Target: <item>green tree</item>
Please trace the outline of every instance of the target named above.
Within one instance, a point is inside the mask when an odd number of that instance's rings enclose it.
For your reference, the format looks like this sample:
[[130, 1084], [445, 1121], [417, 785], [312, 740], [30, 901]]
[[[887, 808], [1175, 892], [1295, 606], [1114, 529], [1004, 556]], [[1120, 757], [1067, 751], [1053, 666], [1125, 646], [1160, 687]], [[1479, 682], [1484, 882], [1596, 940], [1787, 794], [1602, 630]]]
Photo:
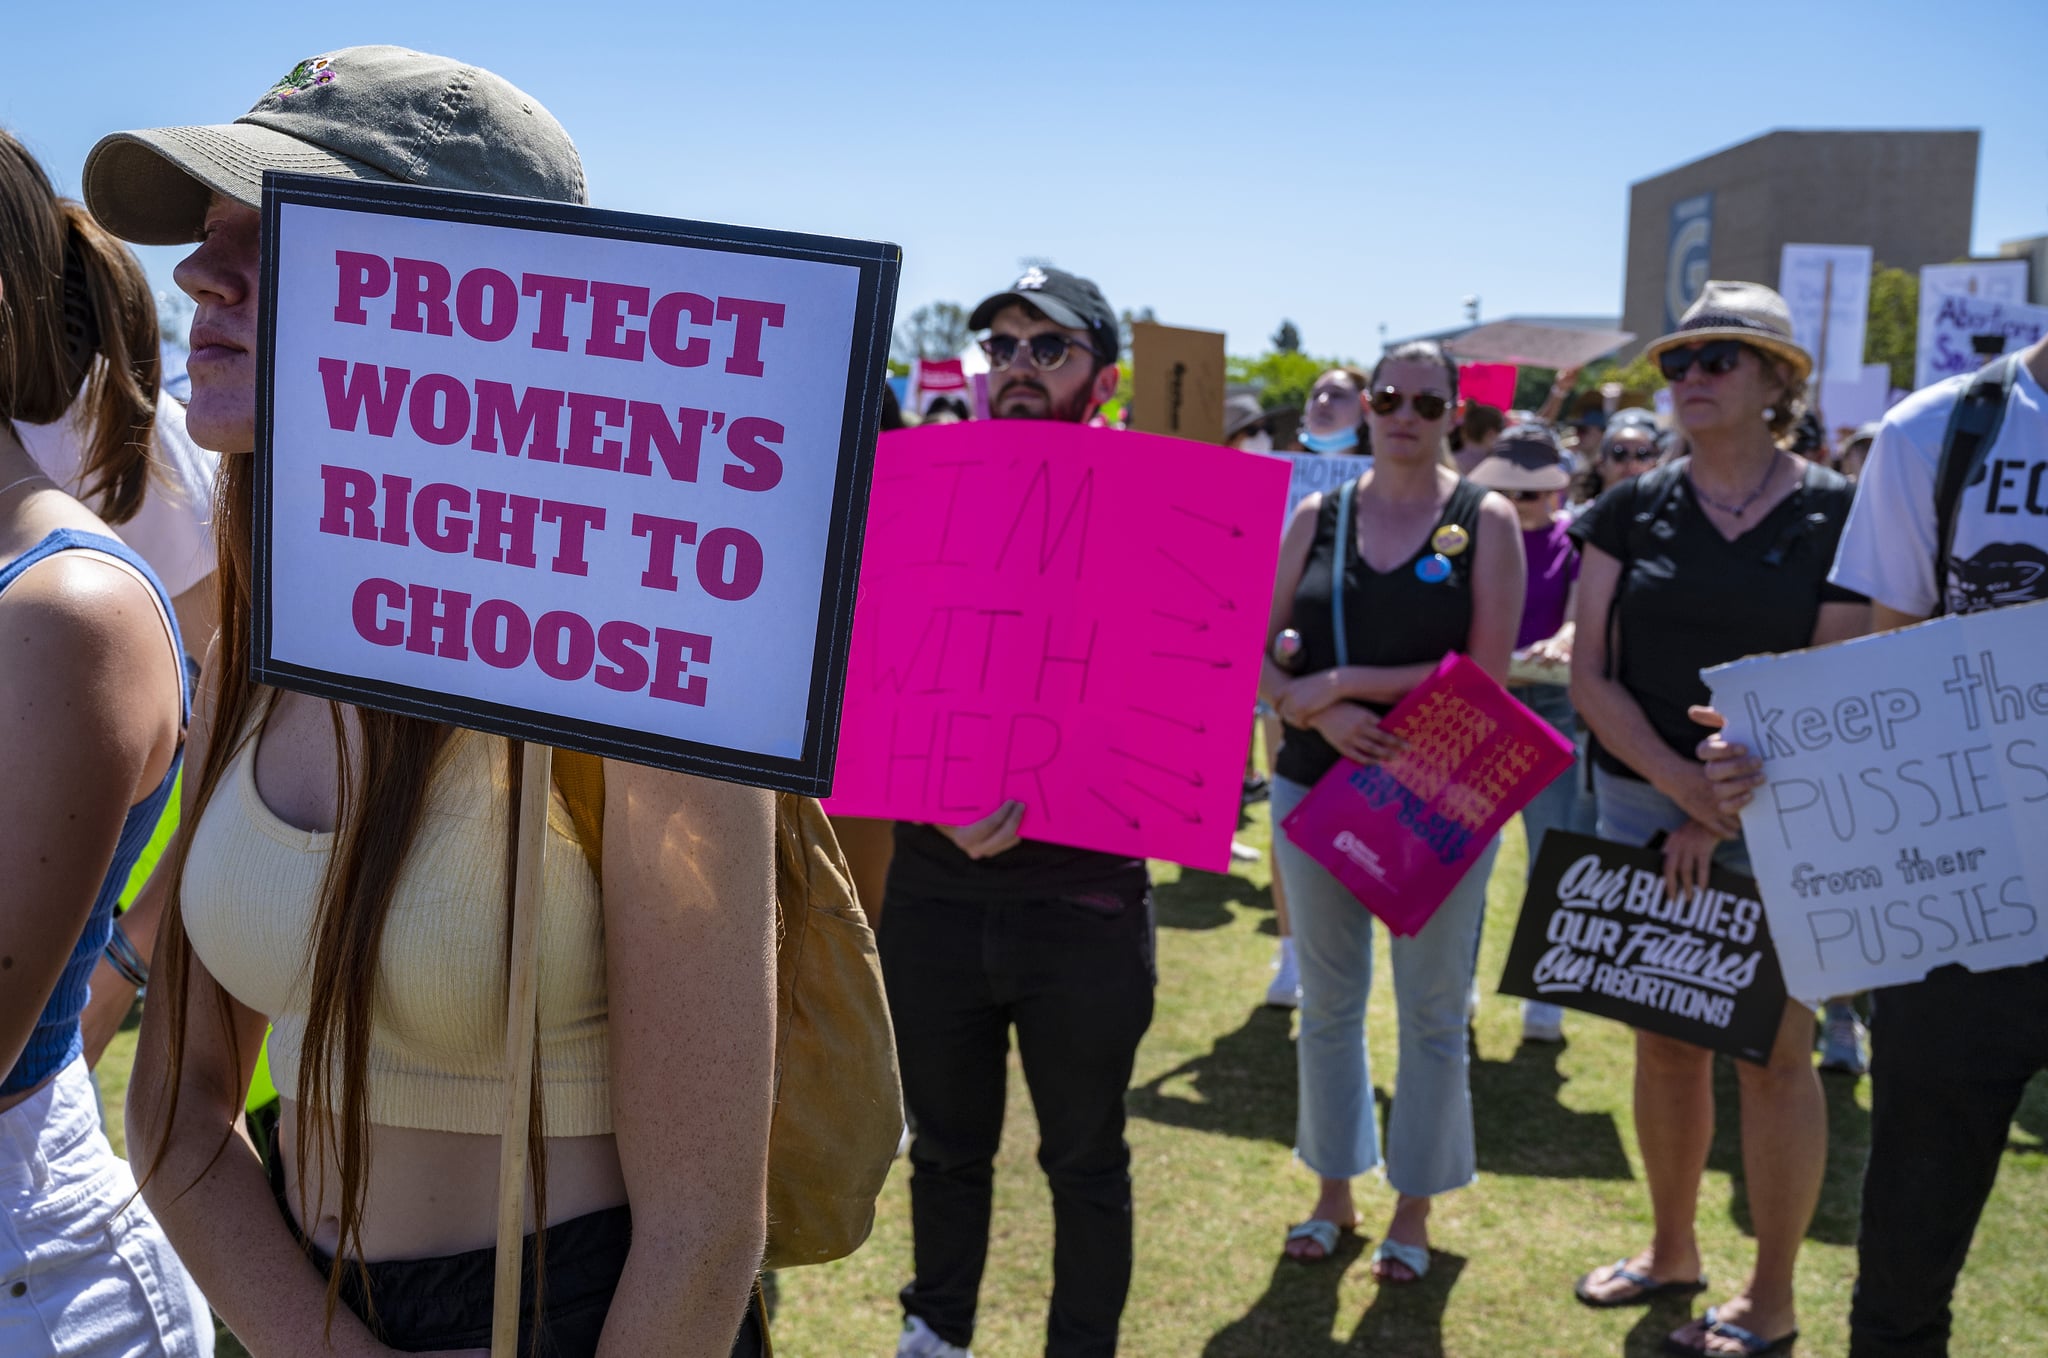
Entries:
[[1300, 352], [1275, 349], [1253, 358], [1232, 357], [1227, 360], [1227, 381], [1232, 385], [1248, 385], [1256, 388], [1262, 406], [1267, 409], [1286, 407], [1301, 408], [1305, 406], [1310, 388], [1321, 373], [1350, 360], [1315, 357]]
[[939, 301], [914, 309], [898, 328], [892, 343], [892, 358], [907, 365], [913, 359], [939, 360], [955, 357], [965, 350], [972, 337], [972, 332], [967, 323], [969, 312], [958, 303]]
[[1283, 319], [1270, 340], [1273, 350], [1280, 353], [1298, 353], [1301, 348], [1301, 338], [1298, 328], [1290, 319]]
[[1873, 270], [1864, 354], [1864, 363], [1885, 363], [1890, 367], [1892, 387], [1910, 390], [1914, 384], [1918, 322], [1918, 277], [1908, 270], [1879, 265]]

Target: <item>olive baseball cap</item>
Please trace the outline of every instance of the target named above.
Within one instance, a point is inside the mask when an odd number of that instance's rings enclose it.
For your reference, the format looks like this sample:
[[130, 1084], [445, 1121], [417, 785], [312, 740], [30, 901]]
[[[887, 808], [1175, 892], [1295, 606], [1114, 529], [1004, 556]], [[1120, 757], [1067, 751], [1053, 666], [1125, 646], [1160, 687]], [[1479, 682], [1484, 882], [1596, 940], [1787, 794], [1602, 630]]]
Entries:
[[260, 207], [263, 172], [273, 170], [582, 203], [587, 194], [580, 157], [564, 128], [539, 102], [496, 74], [457, 61], [392, 45], [344, 48], [301, 61], [270, 88], [247, 114], [226, 125], [173, 127], [115, 133], [101, 139], [88, 156], [83, 175], [84, 197], [95, 216], [113, 234], [139, 244], [179, 244], [200, 241], [209, 194], [216, 191], [252, 208]]

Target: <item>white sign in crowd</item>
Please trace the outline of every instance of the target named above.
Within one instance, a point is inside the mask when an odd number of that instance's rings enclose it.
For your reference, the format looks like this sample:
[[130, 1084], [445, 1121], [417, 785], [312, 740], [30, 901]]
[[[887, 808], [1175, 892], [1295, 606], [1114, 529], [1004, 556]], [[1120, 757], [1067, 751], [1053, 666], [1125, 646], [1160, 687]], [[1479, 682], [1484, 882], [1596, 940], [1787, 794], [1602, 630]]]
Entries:
[[1728, 719], [1729, 736], [1762, 758], [1767, 781], [1743, 815], [1744, 831], [1790, 995], [1812, 1001], [1915, 980], [1950, 962], [1980, 971], [2030, 963], [2048, 952], [2048, 720], [2048, 602], [1959, 616], [1817, 650], [1751, 658], [1706, 672], [1716, 708]]

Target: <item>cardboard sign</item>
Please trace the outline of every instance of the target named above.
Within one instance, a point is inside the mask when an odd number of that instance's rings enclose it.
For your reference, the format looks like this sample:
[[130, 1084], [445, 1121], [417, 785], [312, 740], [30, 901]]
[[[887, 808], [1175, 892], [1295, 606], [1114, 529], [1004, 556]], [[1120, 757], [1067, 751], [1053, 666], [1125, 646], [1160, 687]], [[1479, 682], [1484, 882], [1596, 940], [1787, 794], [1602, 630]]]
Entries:
[[1861, 376], [1874, 254], [1870, 246], [1787, 244], [1782, 247], [1779, 289], [1790, 310], [1795, 339], [1814, 358], [1816, 375], [1824, 379], [1855, 381]]
[[998, 420], [889, 433], [880, 442], [831, 813], [953, 824], [972, 823], [1012, 797], [1024, 803], [1024, 837], [1223, 870], [1229, 863], [1278, 547], [1287, 468], [1273, 457], [1148, 435], [1045, 421]]
[[1411, 749], [1385, 764], [1365, 766], [1341, 758], [1282, 824], [1289, 838], [1336, 877], [1397, 935], [1412, 936], [1423, 927], [1510, 817], [1575, 762], [1573, 743], [1517, 702], [1473, 661], [1454, 653], [1388, 713], [1382, 725], [1408, 742]]
[[1661, 852], [1554, 830], [1543, 837], [1499, 987], [1500, 992], [1561, 1005], [1761, 1064], [1766, 1064], [1783, 1018], [1787, 995], [1756, 884], [1748, 878], [1714, 867], [1705, 890], [1666, 895]]
[[1766, 781], [1743, 816], [1744, 831], [1791, 994], [1813, 1000], [1919, 979], [1935, 967], [1955, 962], [1980, 972], [2048, 957], [2048, 952], [2048, 708], [2048, 602], [1949, 617], [1897, 632], [1813, 650], [1753, 658], [1704, 672], [1716, 707], [1727, 719], [1729, 735], [1763, 760]]
[[1513, 407], [1518, 370], [1514, 363], [1467, 363], [1458, 367], [1459, 394], [1466, 402], [1487, 405], [1503, 411]]
[[1130, 429], [1215, 444], [1223, 441], [1226, 362], [1224, 333], [1173, 327], [1138, 321], [1131, 326], [1132, 399]]
[[1503, 321], [1481, 325], [1447, 342], [1446, 347], [1460, 360], [1483, 361], [1550, 369], [1577, 368], [1617, 350], [1635, 338], [1632, 331], [1575, 328]]
[[1942, 370], [1937, 365], [1936, 319], [1941, 310], [1941, 298], [1958, 294], [1983, 301], [2026, 303], [2029, 298], [2029, 266], [2026, 260], [2014, 259], [1925, 266], [1920, 271], [1915, 381], [1915, 388], [1923, 388], [1956, 371], [1974, 371], [1974, 367]]
[[1932, 383], [1957, 374], [1973, 373], [1990, 359], [2025, 348], [2048, 333], [2048, 307], [2030, 305], [2023, 302], [1989, 299], [1962, 293], [1950, 293], [1934, 298], [1931, 322], [1931, 347], [1923, 348], [1916, 356], [1916, 365]]
[[658, 219], [550, 203], [313, 177], [265, 177], [253, 645], [256, 682], [573, 749], [796, 792], [828, 789], [899, 255], [894, 246]]
[[1291, 520], [1300, 503], [1311, 494], [1329, 493], [1371, 469], [1373, 458], [1351, 454], [1298, 454], [1268, 454], [1291, 464], [1283, 524]]

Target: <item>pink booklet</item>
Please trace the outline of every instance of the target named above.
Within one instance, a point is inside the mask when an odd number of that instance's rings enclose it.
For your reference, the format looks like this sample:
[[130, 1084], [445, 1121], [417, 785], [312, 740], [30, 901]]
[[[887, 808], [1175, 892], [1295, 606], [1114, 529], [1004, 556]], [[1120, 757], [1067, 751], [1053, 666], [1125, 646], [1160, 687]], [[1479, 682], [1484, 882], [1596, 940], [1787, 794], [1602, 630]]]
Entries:
[[1422, 928], [1508, 819], [1575, 762], [1573, 743], [1514, 699], [1473, 661], [1454, 653], [1389, 712], [1383, 724], [1408, 742], [1410, 750], [1391, 762], [1368, 766], [1341, 759], [1282, 824], [1290, 840], [1339, 879], [1397, 935], [1412, 936]]

